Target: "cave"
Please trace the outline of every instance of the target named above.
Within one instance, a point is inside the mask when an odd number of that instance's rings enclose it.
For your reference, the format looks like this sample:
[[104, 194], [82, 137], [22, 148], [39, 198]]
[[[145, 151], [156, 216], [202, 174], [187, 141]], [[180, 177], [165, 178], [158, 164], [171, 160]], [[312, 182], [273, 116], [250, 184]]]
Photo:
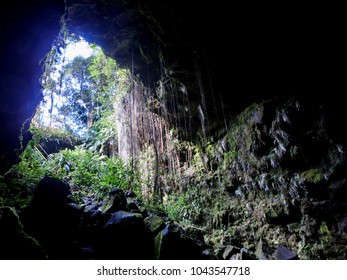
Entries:
[[[347, 230], [346, 141], [341, 63], [342, 52], [341, 22], [322, 7], [259, 4], [255, 5], [227, 4], [222, 2], [131, 0], [60, 0], [50, 1], [35, 0], [22, 3], [11, 1], [0, 11], [2, 43], [0, 53], [2, 63], [0, 81], [0, 225], [5, 237], [0, 240], [0, 259], [317, 259], [346, 259]], [[94, 139], [84, 140], [80, 137], [51, 134], [38, 140], [33, 127], [38, 106], [44, 98], [42, 76], [47, 70], [47, 55], [65, 46], [67, 36], [80, 37], [99, 48], [106, 59], [112, 60], [122, 72], [123, 81], [114, 85], [124, 91], [117, 101], [117, 111], [106, 120], [115, 127], [94, 126], [103, 115], [96, 117], [86, 125]], [[35, 151], [47, 166], [28, 184], [29, 169], [22, 164]], [[99, 172], [109, 172], [103, 177], [97, 176], [88, 169], [94, 162], [103, 164], [92, 167]], [[116, 103], [113, 99], [107, 99], [102, 106]], [[98, 148], [95, 154], [88, 152], [92, 145]], [[106, 189], [99, 181], [109, 184]]]

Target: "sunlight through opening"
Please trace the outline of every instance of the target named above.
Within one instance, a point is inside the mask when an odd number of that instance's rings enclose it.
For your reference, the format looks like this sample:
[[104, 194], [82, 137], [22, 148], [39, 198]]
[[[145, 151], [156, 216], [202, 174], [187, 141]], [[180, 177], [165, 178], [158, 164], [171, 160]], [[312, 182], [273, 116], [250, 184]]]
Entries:
[[113, 95], [115, 90], [115, 81], [117, 77], [117, 66], [114, 60], [105, 56], [100, 47], [89, 43], [81, 37], [77, 38], [70, 34], [69, 36], [61, 46], [53, 46], [51, 50], [46, 57], [44, 71], [41, 80], [43, 99], [37, 110], [36, 114], [33, 119], [32, 125], [38, 127], [58, 128], [73, 134], [79, 137], [85, 137], [88, 130], [104, 109], [107, 97]]
[[90, 44], [82, 38], [80, 38], [80, 40], [76, 42], [72, 42], [68, 44], [65, 51], [66, 51], [65, 55], [67, 60], [70, 61], [72, 61], [75, 57], [80, 56], [81, 56], [84, 58], [90, 57], [91, 56], [93, 52], [93, 48], [91, 48]]

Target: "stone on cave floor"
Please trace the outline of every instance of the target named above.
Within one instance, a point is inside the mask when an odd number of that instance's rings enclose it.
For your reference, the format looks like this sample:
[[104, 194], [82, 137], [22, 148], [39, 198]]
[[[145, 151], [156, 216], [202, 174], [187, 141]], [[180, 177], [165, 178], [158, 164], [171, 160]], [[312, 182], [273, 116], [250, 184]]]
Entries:
[[45, 177], [39, 183], [33, 194], [33, 197], [28, 207], [21, 212], [21, 219], [25, 231], [36, 239], [42, 245], [49, 259], [63, 259], [67, 256], [75, 259], [77, 251], [73, 244], [74, 241], [77, 237], [82, 209], [79, 209], [68, 197], [70, 190], [68, 186], [58, 179]]
[[143, 217], [141, 214], [124, 211], [118, 211], [114, 213], [111, 213], [109, 218], [96, 235], [95, 242], [95, 250], [97, 259], [154, 259], [154, 254], [153, 239], [150, 234], [149, 230], [145, 226], [143, 222]]
[[[188, 227], [187, 233], [180, 225], [172, 223], [167, 225], [164, 219], [154, 214], [147, 216], [135, 212], [122, 210], [106, 213], [102, 213], [99, 209], [101, 203], [94, 203], [81, 207], [70, 201], [65, 187], [61, 181], [45, 178], [34, 193], [34, 197], [29, 207], [23, 213], [23, 222], [29, 233], [38, 240], [49, 259], [217, 259], [238, 260], [253, 259], [245, 248], [229, 245], [223, 248], [218, 257], [211, 253], [203, 239], [197, 238], [201, 230], [195, 231]], [[256, 253], [258, 259], [296, 259], [297, 255], [285, 247], [281, 246], [273, 253], [265, 241], [259, 240]], [[126, 196], [122, 190], [118, 189], [110, 195], [115, 209], [119, 209], [117, 202], [123, 207], [125, 202], [128, 209], [132, 202], [128, 203], [130, 198]], [[58, 186], [62, 186], [62, 193], [56, 198], [51, 198], [57, 191]], [[132, 201], [136, 200], [136, 197], [131, 196]]]
[[137, 213], [141, 213], [140, 209], [139, 208], [136, 203], [132, 202], [128, 203], [126, 206], [126, 210], [132, 212]]
[[206, 249], [202, 251], [202, 254], [204, 259], [213, 260], [221, 260], [212, 252], [210, 251], [212, 250]]
[[275, 260], [296, 260], [298, 259], [298, 255], [292, 251], [287, 248], [283, 246], [279, 246], [273, 254], [272, 257]]
[[69, 202], [74, 202], [67, 197], [72, 194], [71, 193], [69, 186], [64, 183], [58, 179], [45, 176], [38, 184], [38, 186], [34, 189], [33, 196], [31, 203], [33, 207], [39, 206], [41, 204], [48, 204], [46, 205], [59, 204]]
[[234, 255], [238, 253], [240, 253], [240, 248], [234, 247], [236, 246], [228, 245], [227, 246], [224, 251], [223, 254], [223, 259], [227, 260], [231, 258]]
[[185, 235], [193, 239], [198, 243], [205, 244], [205, 240], [204, 236], [207, 232], [206, 228], [190, 225], [185, 225], [183, 226], [185, 233]]
[[[135, 196], [130, 195], [132, 196], [127, 196], [126, 200], [127, 200], [126, 210], [133, 212], [141, 213], [145, 218], [148, 214], [148, 212], [146, 208], [140, 200]], [[130, 193], [132, 193], [131, 191]]]
[[257, 244], [255, 253], [256, 257], [260, 260], [267, 260], [271, 259], [271, 255], [273, 251], [271, 249], [268, 245], [267, 242], [261, 239], [260, 239], [258, 243]]
[[110, 196], [120, 197], [121, 200], [124, 200], [126, 196], [125, 197], [125, 193], [122, 189], [118, 188], [116, 188], [112, 189], [109, 193], [109, 197]]
[[234, 246], [230, 245], [227, 245], [223, 253], [223, 259], [228, 260], [250, 260], [254, 259], [249, 253], [247, 249]]
[[193, 260], [206, 259], [207, 256], [202, 253], [204, 249], [200, 246], [192, 239], [184, 236], [184, 232], [182, 228], [176, 224], [169, 224], [156, 236], [155, 241], [155, 259], [172, 260], [178, 260], [191, 259]]
[[7, 207], [0, 207], [0, 259], [13, 260], [27, 260], [31, 259], [33, 260], [46, 259], [47, 257], [43, 249], [39, 243], [32, 237], [28, 235], [23, 231], [23, 227], [21, 223], [17, 214], [13, 208]]
[[245, 248], [241, 248], [240, 252], [236, 254], [231, 256], [230, 260], [252, 260], [254, 259], [248, 252]]
[[341, 218], [338, 223], [338, 229], [341, 235], [342, 234], [346, 234], [347, 232], [347, 216], [342, 218]]
[[144, 223], [146, 227], [147, 227], [154, 237], [158, 235], [159, 232], [163, 230], [166, 226], [166, 224], [164, 220], [160, 217], [154, 214], [152, 214], [150, 215], [144, 219]]
[[118, 224], [124, 223], [135, 224], [142, 220], [143, 218], [142, 214], [137, 213], [133, 213], [121, 210], [114, 213], [112, 213], [110, 218], [107, 222], [103, 227], [103, 228], [107, 229], [112, 227]]
[[126, 210], [127, 201], [124, 191], [118, 188], [116, 188], [109, 192], [109, 199], [102, 205], [101, 210], [104, 213], [112, 213], [121, 210]]

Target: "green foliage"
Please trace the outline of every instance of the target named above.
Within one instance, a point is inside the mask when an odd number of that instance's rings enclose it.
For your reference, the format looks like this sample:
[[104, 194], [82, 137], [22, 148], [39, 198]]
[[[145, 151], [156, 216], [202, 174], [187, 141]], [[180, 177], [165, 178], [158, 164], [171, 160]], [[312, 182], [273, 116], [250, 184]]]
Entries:
[[[78, 56], [71, 61], [66, 61], [64, 55], [59, 52], [57, 46], [53, 47], [51, 51], [46, 57], [43, 74], [41, 78], [44, 97], [44, 102], [39, 106], [30, 126], [30, 132], [34, 136], [20, 156], [20, 162], [12, 167], [7, 176], [11, 188], [4, 183], [0, 184], [0, 192], [10, 189], [26, 189], [30, 192], [45, 175], [61, 179], [70, 185], [74, 198], [80, 202], [86, 196], [98, 198], [107, 195], [109, 190], [115, 187], [126, 189], [132, 189], [138, 196], [142, 196], [136, 178], [138, 177], [133, 170], [119, 158], [114, 156], [117, 143], [116, 109], [114, 106], [121, 102], [123, 97], [128, 93], [129, 85], [129, 72], [118, 68], [117, 63], [112, 59], [106, 56], [99, 47], [92, 45], [93, 52], [91, 56], [86, 58]], [[52, 141], [58, 149], [61, 142], [75, 148], [61, 150], [50, 154], [45, 151], [45, 144], [49, 145]], [[66, 38], [66, 44], [76, 42], [76, 38]]]
[[330, 232], [327, 225], [325, 221], [322, 221], [322, 224], [320, 225], [319, 232], [322, 236], [330, 236]]
[[[123, 163], [121, 159], [117, 157], [113, 158], [109, 158], [94, 151], [86, 148], [83, 146], [78, 146], [73, 150], [65, 150], [54, 155], [48, 164], [54, 172], [51, 176], [55, 176], [65, 181], [68, 181], [71, 187], [74, 197], [78, 200], [86, 196], [99, 198], [105, 196], [112, 189], [116, 187], [124, 189], [129, 189], [133, 175], [129, 168]], [[134, 188], [135, 193], [139, 191]]]
[[12, 167], [9, 174], [12, 179], [11, 185], [16, 186], [24, 187], [30, 190], [35, 187], [42, 178], [47, 174], [56, 176], [58, 173], [57, 165], [54, 161], [54, 155], [47, 155], [41, 145], [45, 141], [53, 140], [58, 143], [61, 141], [65, 141], [73, 145], [77, 143], [78, 139], [70, 133], [59, 128], [47, 127], [38, 127], [37, 123], [33, 122], [30, 127], [30, 132], [34, 135], [27, 145], [27, 146], [20, 156], [20, 162]]
[[19, 185], [24, 186], [30, 189], [34, 188], [40, 180], [44, 177], [45, 173], [45, 167], [46, 159], [45, 157], [35, 144], [33, 140], [28, 143], [26, 148], [21, 155], [20, 158], [21, 159], [19, 163], [11, 168], [11, 175], [13, 176], [15, 185]]
[[318, 183], [323, 180], [323, 172], [318, 168], [313, 168], [315, 169], [310, 169], [305, 171], [301, 173], [301, 175], [305, 180], [306, 182], [313, 183]]
[[19, 183], [14, 180], [7, 182], [4, 177], [0, 176], [0, 206], [8, 206], [15, 207], [18, 209], [22, 209], [28, 206], [30, 201], [30, 197], [28, 197], [25, 187], [24, 189]]
[[200, 214], [202, 210], [202, 205], [197, 195], [197, 190], [194, 186], [190, 188], [188, 188], [186, 192], [178, 194], [178, 193], [168, 195], [166, 203], [164, 203], [167, 214], [171, 219], [178, 221], [185, 221], [189, 220], [191, 221], [197, 218]]
[[[129, 78], [128, 72], [118, 68], [117, 63], [112, 59], [106, 56], [99, 47], [92, 45], [93, 52], [90, 57], [77, 56], [71, 61], [65, 59], [64, 56], [52, 50], [52, 54], [47, 56], [45, 64], [45, 71], [42, 77], [42, 83], [44, 98], [45, 102], [41, 104], [36, 116], [39, 126], [47, 125], [47, 114], [49, 114], [49, 126], [59, 126], [65, 129], [69, 128], [77, 134], [81, 135], [80, 131], [90, 128], [94, 122], [104, 117], [114, 113], [114, 103], [118, 96], [124, 96], [124, 92], [127, 92], [128, 87], [124, 85]], [[75, 38], [69, 38], [67, 44], [75, 43]]]
[[[86, 196], [98, 198], [105, 196], [109, 191], [115, 187], [126, 189], [132, 189], [140, 196], [139, 189], [133, 181], [135, 175], [125, 163], [119, 157], [109, 158], [92, 149], [88, 149], [83, 145], [77, 146], [72, 150], [66, 149], [54, 154], [45, 157], [38, 148], [36, 141], [32, 140], [22, 154], [20, 163], [13, 166], [10, 173], [12, 178], [11, 185], [20, 188], [25, 187], [31, 189], [35, 187], [42, 178], [46, 175], [61, 179], [70, 185], [74, 198], [82, 203], [82, 198]], [[3, 183], [0, 187], [3, 188]]]
[[50, 127], [40, 126], [36, 121], [34, 117], [29, 129], [33, 137], [32, 139], [35, 145], [39, 144], [42, 140], [47, 140], [45, 141], [52, 140], [59, 141], [63, 140], [70, 143], [72, 145], [73, 145], [78, 142], [79, 139], [70, 132], [61, 128], [55, 127]]
[[170, 195], [167, 202], [166, 209], [167, 213], [170, 218], [174, 220], [179, 221], [183, 220], [187, 215], [188, 210], [189, 206], [188, 199], [189, 198], [187, 194], [179, 194], [181, 195], [175, 194], [177, 195]]
[[347, 256], [347, 253], [345, 249], [345, 244], [342, 242], [337, 242], [332, 233], [332, 229], [330, 229], [325, 221], [322, 221], [320, 225], [316, 230], [317, 230], [316, 234], [312, 240], [308, 240], [311, 242], [306, 242], [301, 253], [303, 259], [316, 259], [314, 260], [321, 259], [340, 259], [345, 260]]
[[[19, 164], [13, 167], [12, 172], [16, 177], [15, 181], [23, 186], [32, 187], [36, 186], [39, 181], [46, 175], [61, 179], [70, 185], [74, 197], [79, 201], [85, 196], [92, 196], [98, 198], [105, 196], [109, 191], [115, 187], [126, 189], [131, 188], [130, 184], [134, 176], [126, 164], [124, 164], [120, 158], [109, 158], [91, 150], [87, 149], [83, 146], [77, 146], [72, 150], [66, 149], [50, 156], [46, 160], [33, 146], [28, 146]], [[132, 184], [133, 190], [139, 194], [139, 189], [135, 187], [136, 185]]]
[[116, 123], [115, 119], [113, 115], [109, 115], [99, 119], [93, 125], [88, 131], [86, 142], [89, 149], [95, 150], [99, 152], [99, 153], [103, 153], [104, 149], [108, 146], [115, 146], [117, 141], [117, 130]]

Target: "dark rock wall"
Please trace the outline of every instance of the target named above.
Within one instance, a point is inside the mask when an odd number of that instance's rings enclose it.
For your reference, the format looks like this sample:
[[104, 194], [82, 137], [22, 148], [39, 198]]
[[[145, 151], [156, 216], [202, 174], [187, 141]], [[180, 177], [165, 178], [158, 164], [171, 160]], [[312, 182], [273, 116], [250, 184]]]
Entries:
[[[33, 1], [8, 1], [2, 2], [2, 6], [0, 12], [0, 31], [2, 42], [0, 45], [0, 59], [1, 63], [0, 72], [0, 158], [0, 172], [5, 171], [8, 161], [12, 162], [16, 160], [14, 150], [19, 148], [19, 142], [18, 137], [21, 127], [25, 120], [32, 116], [39, 102], [41, 97], [39, 81], [42, 69], [39, 64], [49, 50], [60, 29], [60, 18], [64, 13], [64, 1], [49, 1], [35, 0]], [[6, 158], [2, 157], [6, 154]]]
[[[339, 9], [316, 6], [296, 6], [246, 5], [234, 4], [230, 6], [223, 1], [214, 1], [213, 4], [199, 1], [109, 0], [68, 0], [68, 26], [70, 31], [84, 36], [87, 40], [100, 44], [107, 54], [115, 58], [123, 66], [128, 67], [138, 74], [147, 85], [155, 84], [162, 71], [160, 57], [161, 52], [166, 64], [174, 67], [175, 73], [182, 82], [198, 90], [191, 92], [191, 97], [198, 99], [200, 90], [197, 79], [201, 77], [207, 103], [212, 104], [213, 98], [217, 100], [221, 97], [223, 105], [230, 111], [242, 111], [249, 103], [280, 95], [303, 95], [324, 93], [324, 103], [338, 93], [342, 76], [338, 66], [343, 64], [341, 57], [342, 45], [340, 16], [333, 14]], [[7, 154], [13, 155], [13, 150], [19, 147], [17, 137], [22, 123], [33, 114], [40, 97], [38, 80], [41, 73], [38, 63], [49, 49], [60, 28], [59, 21], [64, 12], [64, 0], [46, 1], [35, 0], [28, 2], [19, 2], [7, 1], [6, 8], [1, 9], [1, 36], [3, 40], [0, 53], [2, 62], [0, 86], [1, 98], [0, 106], [1, 128], [1, 136], [0, 155]], [[220, 112], [220, 106], [218, 101], [215, 111]]]
[[[334, 124], [341, 121], [317, 104], [299, 99], [273, 99], [273, 100], [249, 107], [240, 115], [228, 135], [208, 147], [208, 159], [210, 170], [204, 170], [203, 175], [212, 171], [212, 187], [204, 188], [199, 194], [203, 199], [203, 223], [214, 229], [221, 243], [236, 245], [238, 240], [250, 249], [260, 242], [265, 242], [273, 248], [279, 244], [287, 247], [296, 252], [303, 259], [346, 259], [344, 247], [346, 240], [345, 228], [346, 210], [346, 138]], [[223, 235], [228, 237], [223, 240]]]
[[[340, 59], [342, 42], [339, 35], [339, 17], [332, 18], [329, 7], [294, 6], [248, 5], [234, 4], [230, 6], [223, 1], [217, 1], [212, 4], [199, 1], [170, 1], [160, 2], [152, 0], [113, 1], [69, 0], [69, 26], [73, 32], [77, 32], [92, 41], [99, 43], [107, 53], [112, 56], [124, 66], [134, 69], [134, 73], [139, 73], [145, 82], [155, 82], [160, 73], [158, 57], [159, 51], [163, 52], [164, 58], [168, 64], [174, 63], [178, 64], [178, 70], [194, 74], [197, 65], [201, 72], [206, 88], [210, 87], [209, 80], [210, 78], [215, 92], [219, 92], [230, 103], [232, 109], [239, 109], [249, 102], [260, 101], [265, 97], [287, 94], [306, 95], [310, 92], [335, 89], [341, 76], [333, 65]], [[188, 82], [194, 82], [195, 78], [193, 74]]]

